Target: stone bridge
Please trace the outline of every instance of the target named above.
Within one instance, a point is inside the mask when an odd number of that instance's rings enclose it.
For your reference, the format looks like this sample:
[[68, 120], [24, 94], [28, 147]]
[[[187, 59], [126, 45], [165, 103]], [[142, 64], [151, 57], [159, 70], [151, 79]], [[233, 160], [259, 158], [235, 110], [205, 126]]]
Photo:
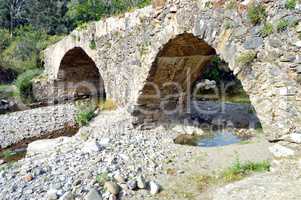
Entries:
[[[185, 0], [167, 3], [163, 8], [156, 9], [151, 6], [118, 16], [112, 17], [91, 23], [85, 27], [78, 28], [62, 40], [45, 50], [45, 72], [48, 78], [48, 82], [56, 82], [79, 84], [79, 88], [86, 88], [94, 85], [96, 91], [117, 102], [119, 106], [128, 106], [136, 108], [134, 114], [140, 114], [138, 110], [148, 111], [144, 119], [145, 121], [160, 117], [162, 112], [162, 104], [166, 106], [165, 110], [172, 109], [165, 101], [174, 102], [173, 106], [183, 105], [176, 111], [181, 112], [186, 108], [192, 84], [199, 77], [208, 61], [216, 54], [228, 63], [230, 68], [241, 82], [255, 109], [265, 132], [272, 139], [278, 139], [291, 133], [298, 132], [301, 124], [300, 99], [300, 87], [297, 70], [301, 62], [300, 45], [296, 44], [298, 37], [296, 31], [292, 29], [282, 33], [276, 33], [264, 38], [260, 36], [261, 25], [252, 25], [247, 18], [244, 10], [228, 8], [222, 5], [209, 5], [203, 1], [197, 0]], [[276, 2], [265, 3], [268, 13], [268, 18], [272, 24], [289, 15], [300, 21], [301, 17], [301, 12], [281, 13], [281, 4]], [[156, 96], [156, 92], [160, 92], [160, 97]], [[248, 58], [255, 56], [254, 60]]]

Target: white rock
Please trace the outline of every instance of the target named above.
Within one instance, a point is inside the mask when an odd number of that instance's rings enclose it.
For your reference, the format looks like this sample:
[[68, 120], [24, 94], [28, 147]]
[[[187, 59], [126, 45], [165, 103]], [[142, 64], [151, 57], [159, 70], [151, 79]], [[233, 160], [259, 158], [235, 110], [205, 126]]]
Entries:
[[87, 195], [86, 194], [85, 200], [102, 200], [102, 196], [94, 189], [91, 189]]
[[58, 199], [57, 190], [53, 189], [49, 189], [51, 190], [47, 191], [47, 199], [50, 200], [54, 200]]
[[298, 47], [301, 47], [301, 40], [297, 41], [294, 45]]
[[62, 137], [63, 138], [52, 139], [38, 140], [33, 142], [28, 145], [27, 152], [30, 156], [30, 154], [43, 153], [51, 151], [54, 151], [56, 147], [57, 147], [63, 142], [64, 138]]
[[301, 134], [298, 133], [294, 133], [290, 135], [290, 138], [291, 142], [298, 143], [296, 144], [301, 144]]
[[103, 138], [101, 139], [100, 139], [98, 143], [102, 146], [108, 146], [110, 143], [110, 138]]
[[95, 140], [91, 140], [93, 141], [89, 141], [84, 144], [84, 146], [83, 151], [89, 153], [98, 152], [102, 150], [100, 149], [102, 149], [100, 144]]
[[150, 187], [150, 192], [153, 196], [154, 195], [160, 192], [160, 185], [153, 181], [150, 181], [149, 185]]
[[66, 192], [64, 195], [59, 198], [59, 200], [74, 200], [74, 194], [73, 196], [72, 192]]
[[291, 149], [283, 146], [279, 144], [275, 144], [274, 146], [270, 147], [269, 148], [270, 152], [276, 157], [278, 158], [283, 157], [287, 157], [296, 155], [295, 154], [295, 152]]

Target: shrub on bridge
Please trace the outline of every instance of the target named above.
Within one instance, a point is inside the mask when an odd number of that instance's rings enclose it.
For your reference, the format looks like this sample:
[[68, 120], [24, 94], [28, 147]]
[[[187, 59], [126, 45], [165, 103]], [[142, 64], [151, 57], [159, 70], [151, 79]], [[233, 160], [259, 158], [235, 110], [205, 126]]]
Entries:
[[249, 6], [247, 11], [247, 15], [252, 24], [256, 25], [257, 24], [261, 23], [262, 22], [266, 19], [267, 14], [264, 6], [260, 4], [255, 4], [255, 3]]

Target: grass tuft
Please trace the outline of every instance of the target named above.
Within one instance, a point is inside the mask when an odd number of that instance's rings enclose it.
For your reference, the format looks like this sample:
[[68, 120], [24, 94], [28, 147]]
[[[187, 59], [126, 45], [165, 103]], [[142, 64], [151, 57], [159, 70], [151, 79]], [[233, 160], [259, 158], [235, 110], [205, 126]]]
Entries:
[[250, 162], [250, 161], [243, 164], [237, 158], [237, 160], [233, 165], [223, 172], [222, 171], [221, 178], [226, 182], [231, 182], [235, 181], [240, 180], [246, 176], [250, 175], [253, 172], [259, 172], [270, 171], [270, 164], [268, 161], [254, 162]]
[[251, 23], [255, 25], [260, 23], [264, 21], [266, 18], [267, 14], [264, 6], [260, 4], [255, 4], [255, 3], [251, 5], [250, 5], [247, 10], [247, 16]]
[[291, 10], [295, 9], [297, 2], [296, 0], [287, 0], [285, 4], [285, 8]]
[[289, 21], [285, 19], [283, 19], [279, 20], [279, 22], [277, 24], [277, 28], [276, 26], [277, 32], [282, 32], [286, 30], [287, 30], [287, 29], [289, 26]]
[[251, 64], [256, 57], [257, 56], [256, 52], [252, 51], [249, 51], [245, 52], [239, 55], [239, 57], [235, 60], [241, 65], [246, 65]]
[[273, 25], [270, 23], [265, 23], [263, 27], [260, 31], [260, 35], [263, 37], [266, 37], [272, 34], [273, 32]]

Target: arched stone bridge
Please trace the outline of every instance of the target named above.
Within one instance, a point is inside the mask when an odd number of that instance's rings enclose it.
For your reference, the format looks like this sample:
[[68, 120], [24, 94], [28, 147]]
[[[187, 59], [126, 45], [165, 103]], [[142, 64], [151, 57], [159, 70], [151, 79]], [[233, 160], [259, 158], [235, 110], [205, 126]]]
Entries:
[[[45, 50], [45, 70], [49, 80], [58, 80], [76, 83], [81, 81], [90, 80], [87, 84], [98, 84], [96, 88], [105, 90], [106, 97], [114, 100], [121, 106], [134, 106], [155, 111], [160, 111], [160, 106], [169, 94], [175, 102], [187, 102], [186, 98], [190, 92], [190, 88], [185, 86], [192, 84], [201, 73], [205, 65], [212, 56], [218, 54], [228, 63], [230, 68], [242, 83], [245, 90], [247, 92], [261, 122], [264, 130], [273, 140], [294, 132], [298, 132], [301, 124], [300, 99], [300, 86], [296, 69], [300, 64], [301, 60], [300, 47], [294, 44], [298, 37], [294, 30], [284, 33], [275, 33], [265, 38], [260, 37], [259, 31], [261, 26], [254, 26], [248, 20], [244, 11], [225, 8], [221, 5], [216, 8], [209, 8], [201, 1], [184, 0], [167, 4], [163, 9], [157, 10], [150, 6], [133, 12], [91, 23], [85, 27], [76, 30], [59, 42]], [[268, 9], [269, 20], [273, 23], [280, 19], [276, 9]], [[166, 82], [177, 82], [181, 88], [181, 92], [174, 95], [177, 88], [165, 86]], [[145, 96], [154, 95], [155, 88], [161, 91], [162, 96], [158, 98], [145, 98]], [[255, 59], [246, 63], [246, 57], [257, 55]], [[158, 112], [150, 112], [151, 119], [158, 117]], [[300, 13], [296, 12], [291, 15], [300, 20]], [[266, 7], [271, 7], [273, 3], [267, 3]]]

